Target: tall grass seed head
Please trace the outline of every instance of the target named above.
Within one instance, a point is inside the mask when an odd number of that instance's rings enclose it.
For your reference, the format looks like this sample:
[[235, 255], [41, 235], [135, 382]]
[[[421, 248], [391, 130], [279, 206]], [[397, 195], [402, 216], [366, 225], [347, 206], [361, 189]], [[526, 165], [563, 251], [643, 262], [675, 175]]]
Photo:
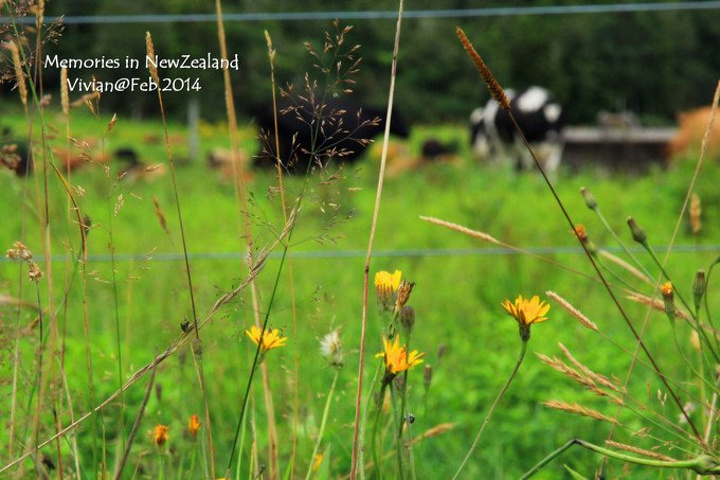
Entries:
[[519, 326], [521, 339], [526, 342], [530, 337], [530, 328], [532, 324], [542, 322], [549, 319], [545, 316], [551, 307], [546, 301], [540, 301], [539, 296], [535, 295], [530, 300], [524, 299], [520, 294], [513, 304], [508, 298], [504, 300], [501, 304], [508, 314], [517, 320]]
[[402, 272], [396, 269], [395, 272], [391, 274], [386, 271], [380, 271], [375, 274], [375, 286], [378, 302], [381, 307], [386, 310], [392, 309], [396, 301], [396, 294], [401, 280]]
[[330, 366], [338, 368], [344, 366], [344, 355], [343, 348], [339, 333], [339, 329], [336, 329], [324, 336], [320, 341], [320, 347], [322, 356], [329, 362]]

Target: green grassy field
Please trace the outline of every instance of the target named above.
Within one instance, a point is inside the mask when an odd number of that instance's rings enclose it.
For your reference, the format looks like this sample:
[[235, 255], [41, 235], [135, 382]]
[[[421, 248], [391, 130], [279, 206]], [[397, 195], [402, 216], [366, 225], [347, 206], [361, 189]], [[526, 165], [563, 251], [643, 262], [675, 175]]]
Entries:
[[[413, 436], [448, 422], [453, 427], [416, 445], [414, 455], [418, 478], [450, 478], [461, 462], [490, 405], [516, 361], [519, 344], [516, 322], [501, 309], [502, 300], [554, 291], [566, 298], [598, 325], [601, 334], [590, 331], [554, 303], [547, 322], [533, 327], [528, 356], [461, 478], [516, 478], [570, 438], [577, 437], [603, 445], [611, 424], [543, 407], [547, 400], [576, 401], [613, 418], [618, 408], [542, 364], [533, 353], [562, 357], [559, 341], [593, 371], [625, 381], [636, 344], [540, 177], [479, 166], [463, 148], [459, 163], [428, 165], [386, 181], [370, 273], [397, 269], [416, 284], [410, 301], [417, 315], [411, 347], [424, 353], [435, 374], [426, 395], [420, 367], [410, 372], [408, 410], [415, 415]], [[77, 260], [81, 235], [62, 183], [52, 171], [48, 175], [52, 276], [45, 261], [39, 263], [46, 275], [39, 285], [42, 307], [53, 305], [64, 348], [63, 362], [76, 417], [111, 395], [130, 376], [181, 335], [180, 322], [192, 317], [177, 214], [170, 176], [130, 183], [115, 179], [116, 163], [110, 163], [110, 175], [98, 164], [79, 169], [70, 177], [81, 212], [93, 220], [88, 236], [89, 258], [85, 277]], [[316, 177], [309, 181], [270, 315], [270, 325], [290, 336], [287, 347], [269, 352], [266, 358], [278, 427], [280, 468], [285, 473], [292, 453], [295, 358], [299, 361], [296, 478], [305, 476], [333, 372], [320, 355], [318, 339], [339, 326], [346, 353], [321, 450], [325, 452], [321, 474], [334, 479], [349, 473], [357, 382], [364, 262], [373, 211], [379, 164], [369, 159], [347, 168], [338, 179], [322, 182]], [[199, 160], [178, 165], [177, 180], [198, 315], [204, 317], [218, 298], [247, 276], [246, 251], [235, 188]], [[581, 186], [589, 187], [613, 227], [656, 279], [660, 272], [632, 241], [625, 220], [631, 214], [646, 231], [653, 247], [668, 247], [695, 167], [691, 160], [639, 177], [594, 178], [592, 173], [559, 176], [557, 191], [574, 220], [585, 225], [593, 242], [602, 248], [618, 246], [578, 193]], [[255, 348], [243, 333], [254, 322], [249, 290], [224, 307], [200, 332], [218, 478], [226, 467]], [[201, 475], [200, 449], [184, 433], [190, 414], [202, 414], [203, 404], [188, 342], [156, 368], [156, 383], [125, 470], [140, 478], [158, 478], [158, 452], [149, 433], [156, 424], [168, 424], [170, 438], [164, 454], [168, 478], [185, 478], [193, 449], [198, 449], [195, 478]], [[15, 457], [2, 448], [0, 466], [22, 453], [31, 434], [38, 392], [34, 389], [39, 331], [33, 309], [1, 305], [0, 407], [6, 427], [0, 433], [0, 444], [7, 446], [16, 335], [20, 336]], [[704, 164], [694, 191], [702, 201], [703, 230], [692, 236], [683, 217], [666, 267], [678, 291], [691, 300], [694, 274], [717, 259], [720, 240], [720, 168], [716, 162]], [[76, 430], [83, 478], [97, 477], [102, 460], [111, 472], [146, 390], [147, 376]], [[0, 174], [0, 246], [8, 250], [18, 239], [42, 257], [43, 180], [19, 179], [4, 170]], [[105, 137], [109, 117], [73, 116], [71, 136], [94, 142], [94, 156], [131, 144], [148, 163], [166, 162], [161, 123], [121, 120]], [[682, 385], [682, 401], [698, 403], [698, 382], [676, 349], [666, 315], [626, 300], [624, 286], [611, 277], [614, 289], [638, 330], [647, 319], [645, 342], [675, 386]], [[273, 241], [283, 223], [275, 175], [259, 171], [248, 185], [253, 241], [258, 250]], [[627, 391], [647, 408], [677, 424], [679, 413], [641, 353]], [[649, 450], [677, 437], [628, 408], [621, 411], [614, 438]], [[577, 448], [566, 453], [540, 473], [537, 478], [570, 478], [563, 464], [591, 479], [601, 457]], [[0, 292], [37, 305], [35, 287], [20, 277], [19, 263], [0, 261]], [[510, 251], [420, 220], [419, 216], [432, 216], [479, 230], [517, 247], [538, 249], [540, 257]], [[260, 463], [268, 464], [265, 404], [258, 379], [251, 408]], [[383, 317], [377, 312], [371, 289], [366, 387], [378, 363]], [[281, 259], [277, 247], [257, 279], [262, 313], [266, 312]], [[464, 126], [421, 127], [411, 138], [410, 151], [417, 152], [424, 133], [465, 142]], [[660, 478], [665, 473], [610, 460], [609, 478]], [[214, 147], [229, 145], [222, 125], [202, 128], [202, 155]], [[53, 390], [46, 390], [39, 439], [54, 434]], [[692, 366], [698, 363], [687, 324], [677, 322], [678, 339]], [[654, 290], [611, 263], [610, 268], [634, 289], [651, 296]], [[70, 437], [60, 443], [64, 470], [74, 469]], [[294, 331], [288, 267], [292, 265], [297, 314], [297, 336]], [[289, 199], [303, 189], [303, 179], [285, 178]], [[60, 116], [50, 112], [48, 122], [63, 139], [65, 127]], [[251, 443], [245, 439], [241, 479], [248, 476]], [[242, 128], [243, 147], [254, 152], [253, 130]], [[71, 415], [63, 396], [58, 421], [67, 426]], [[717, 287], [710, 283], [710, 311], [718, 311]], [[169, 235], [158, 221], [153, 196], [165, 214]], [[59, 356], [43, 373], [58, 381]], [[188, 155], [182, 140], [172, 144], [176, 159]], [[58, 465], [56, 443], [41, 450]], [[22, 116], [2, 118], [22, 132]], [[92, 396], [88, 372], [86, 347], [92, 361]], [[691, 418], [703, 426], [702, 407]], [[171, 134], [184, 135], [181, 126], [171, 126]], [[395, 466], [392, 456], [386, 467], [390, 476]], [[50, 314], [44, 315], [46, 344]], [[681, 459], [693, 452], [671, 451]], [[86, 304], [89, 342], [84, 330]], [[31, 460], [21, 464], [29, 476]]]

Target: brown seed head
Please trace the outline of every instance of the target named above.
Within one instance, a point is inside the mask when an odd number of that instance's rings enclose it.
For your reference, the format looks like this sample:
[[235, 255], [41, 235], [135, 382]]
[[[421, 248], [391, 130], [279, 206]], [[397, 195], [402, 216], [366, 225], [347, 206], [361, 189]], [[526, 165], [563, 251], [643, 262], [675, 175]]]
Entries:
[[404, 305], [406, 304], [410, 297], [410, 295], [415, 284], [414, 282], [409, 282], [402, 280], [398, 286], [397, 295], [396, 308], [401, 310]]
[[461, 28], [457, 27], [456, 32], [464, 48], [470, 57], [485, 82], [492, 97], [500, 104], [501, 108], [508, 110], [510, 109], [510, 105], [504, 91], [480, 56], [474, 48]]
[[158, 85], [160, 84], [158, 72], [157, 67], [154, 63], [156, 59], [152, 38], [149, 30], [146, 34], [146, 45], [147, 57], [149, 58], [148, 65], [149, 70], [152, 77], [156, 84]]

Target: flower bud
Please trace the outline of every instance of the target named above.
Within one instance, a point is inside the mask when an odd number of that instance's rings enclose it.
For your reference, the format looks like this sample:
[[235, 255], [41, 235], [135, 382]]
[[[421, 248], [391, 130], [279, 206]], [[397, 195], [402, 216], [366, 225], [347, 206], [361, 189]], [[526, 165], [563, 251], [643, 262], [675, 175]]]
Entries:
[[405, 305], [401, 308], [399, 316], [400, 323], [407, 332], [411, 331], [415, 323], [415, 313], [414, 309], [410, 306]]
[[660, 288], [664, 303], [665, 311], [669, 318], [671, 322], [674, 322], [675, 312], [674, 296], [674, 292], [672, 283], [668, 281], [662, 284]]
[[404, 280], [400, 282], [397, 290], [397, 294], [396, 309], [401, 309], [406, 304], [410, 297], [410, 295], [414, 286], [414, 282], [408, 282]]
[[597, 207], [597, 202], [594, 196], [585, 187], [581, 187], [581, 193], [585, 201], [586, 206], [590, 209], [594, 211]]
[[632, 234], [633, 240], [641, 244], [645, 245], [647, 240], [647, 236], [645, 231], [638, 225], [632, 217], [628, 217], [627, 222]]
[[433, 373], [433, 369], [431, 365], [427, 363], [424, 367], [423, 372], [423, 382], [425, 390], [427, 391], [431, 385]]
[[700, 309], [700, 304], [706, 290], [706, 276], [704, 270], [698, 270], [695, 277], [692, 287], [694, 298], [694, 305], [696, 310]]

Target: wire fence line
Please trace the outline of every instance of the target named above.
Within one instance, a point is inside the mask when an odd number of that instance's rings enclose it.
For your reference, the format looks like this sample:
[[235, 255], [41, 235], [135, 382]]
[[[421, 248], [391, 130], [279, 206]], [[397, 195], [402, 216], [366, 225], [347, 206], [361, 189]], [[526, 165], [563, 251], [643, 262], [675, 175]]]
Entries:
[[[554, 15], [643, 12], [716, 10], [720, 8], [720, 0], [661, 3], [642, 3], [544, 6], [526, 7], [521, 6], [511, 7], [493, 7], [461, 9], [411, 10], [404, 12], [403, 16], [408, 19], [437, 18], [500, 17], [526, 15], [532, 16], [543, 15]], [[336, 11], [229, 13], [223, 15], [224, 22], [294, 21], [329, 20], [335, 19], [348, 20], [392, 20], [397, 18], [397, 11], [372, 10], [368, 11]], [[63, 24], [103, 24], [190, 23], [213, 22], [217, 20], [216, 14], [166, 14], [120, 15], [45, 17], [45, 21], [54, 21], [62, 18]], [[15, 19], [17, 23], [35, 24], [33, 16]], [[0, 23], [10, 23], [10, 18], [0, 18]]]
[[[546, 255], [565, 254], [584, 255], [585, 251], [581, 247], [571, 246], [546, 246], [542, 247], [524, 247], [520, 250], [502, 247], [470, 248], [403, 249], [383, 250], [373, 250], [373, 257], [430, 257], [453, 256], [499, 256], [522, 255], [528, 253]], [[288, 254], [294, 259], [341, 259], [364, 258], [367, 254], [366, 250], [312, 250], [308, 251], [292, 251]], [[184, 261], [184, 255], [180, 253], [119, 253], [114, 255], [114, 262], [145, 261], [150, 260], [154, 261], [171, 262]], [[189, 260], [235, 260], [247, 258], [247, 252], [188, 252]], [[720, 252], [720, 244], [712, 245], [676, 245], [671, 248], [674, 253], [691, 253]], [[109, 262], [113, 259], [110, 254], [92, 254], [88, 256], [88, 262]], [[67, 261], [67, 255], [52, 255], [53, 262]], [[608, 247], [602, 249], [615, 253], [623, 252], [620, 247]], [[657, 252], [665, 252], [670, 247], [666, 245], [652, 248]], [[281, 252], [273, 252], [269, 254], [270, 259], [282, 257]], [[629, 247], [632, 252], [643, 252], [643, 247]], [[13, 261], [6, 258], [0, 258], [0, 263]], [[41, 256], [37, 256], [39, 262], [45, 259]]]

